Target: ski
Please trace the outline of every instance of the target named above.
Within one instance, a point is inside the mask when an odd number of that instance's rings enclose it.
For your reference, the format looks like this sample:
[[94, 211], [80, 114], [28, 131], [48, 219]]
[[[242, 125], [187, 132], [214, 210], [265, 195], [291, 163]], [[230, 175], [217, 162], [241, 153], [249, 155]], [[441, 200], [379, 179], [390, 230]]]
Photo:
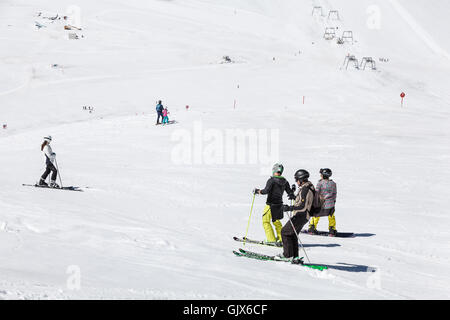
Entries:
[[[291, 262], [292, 264], [292, 259], [288, 258], [284, 258], [276, 256], [267, 255], [249, 251], [243, 249], [239, 249], [239, 252], [235, 251], [232, 252], [237, 256], [242, 257], [252, 258], [253, 259], [267, 261], [274, 261]], [[304, 263], [303, 258], [304, 257], [302, 257], [298, 259], [298, 264], [307, 267], [321, 271], [327, 269], [329, 268], [327, 266], [311, 264]]]
[[290, 259], [286, 259], [278, 258], [278, 260], [276, 256], [272, 256], [256, 253], [248, 251], [241, 249], [239, 249], [239, 252], [235, 251], [233, 251], [234, 254], [238, 256], [242, 256], [259, 260], [268, 261], [278, 261], [291, 262], [291, 260]]
[[240, 238], [238, 237], [233, 237], [234, 240], [239, 242], [256, 244], [269, 246], [276, 247], [282, 247], [282, 243], [280, 242], [270, 242], [257, 240], [253, 240], [245, 237]]
[[66, 187], [61, 187], [55, 188], [48, 186], [43, 186], [36, 184], [21, 184], [24, 186], [28, 186], [32, 187], [43, 188], [55, 190], [59, 190], [76, 191], [83, 192], [83, 190], [79, 187], [70, 186]]
[[344, 238], [351, 238], [355, 237], [355, 234], [351, 232], [336, 232], [338, 233], [334, 236], [330, 236], [328, 231], [318, 231], [318, 234], [313, 234], [308, 232], [308, 230], [302, 230], [301, 233], [306, 234], [317, 236], [337, 237]]
[[178, 123], [176, 120], [172, 120], [166, 123], [158, 123], [154, 125], [164, 125], [162, 126], [166, 125], [170, 125]]

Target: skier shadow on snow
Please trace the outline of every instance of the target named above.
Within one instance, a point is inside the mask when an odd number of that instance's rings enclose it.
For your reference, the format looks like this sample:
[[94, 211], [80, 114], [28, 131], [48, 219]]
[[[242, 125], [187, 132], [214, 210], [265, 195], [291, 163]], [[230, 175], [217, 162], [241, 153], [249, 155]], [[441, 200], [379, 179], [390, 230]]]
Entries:
[[329, 268], [327, 269], [332, 269], [340, 271], [353, 272], [374, 272], [377, 270], [374, 268], [369, 266], [363, 265], [352, 264], [344, 263], [339, 263], [336, 265], [320, 264], [321, 266], [325, 266]]
[[354, 237], [371, 237], [376, 235], [377, 234], [369, 233], [354, 233]]
[[334, 243], [332, 244], [303, 244], [303, 247], [307, 248], [312, 247], [339, 247], [342, 245]]

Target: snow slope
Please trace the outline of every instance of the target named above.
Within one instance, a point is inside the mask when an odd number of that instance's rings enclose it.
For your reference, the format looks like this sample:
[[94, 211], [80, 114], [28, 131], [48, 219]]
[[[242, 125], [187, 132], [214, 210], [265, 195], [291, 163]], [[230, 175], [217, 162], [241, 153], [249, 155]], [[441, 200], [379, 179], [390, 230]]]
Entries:
[[[450, 299], [448, 191], [450, 187], [449, 62], [450, 41], [440, 30], [448, 28], [449, 2], [438, 0], [432, 8], [425, 0], [356, 1], [232, 0], [79, 1], [83, 38], [68, 41], [63, 20], [50, 21], [42, 16], [65, 15], [72, 1], [37, 0], [29, 3], [22, 0], [0, 2], [0, 124], [9, 126], [0, 130], [0, 164], [2, 181], [0, 188], [0, 299], [323, 299]], [[298, 168], [308, 168], [315, 184], [320, 167], [332, 167], [339, 191], [336, 216], [338, 231], [354, 231], [358, 236], [352, 239], [300, 236], [311, 261], [331, 265], [328, 271], [320, 272], [295, 266], [233, 257], [232, 250], [240, 247], [231, 237], [246, 233], [253, 187], [263, 187], [273, 160], [263, 162], [225, 163], [220, 155], [211, 158], [205, 149], [194, 149], [200, 144], [214, 148], [230, 128], [279, 133], [278, 150], [289, 182]], [[45, 166], [39, 148], [43, 136], [51, 133], [64, 185], [87, 187], [81, 193], [23, 187], [22, 183], [35, 183]], [[326, 25], [354, 32], [355, 43], [340, 46], [322, 38]], [[341, 68], [347, 53], [375, 58], [377, 71]], [[165, 127], [155, 126], [154, 104], [161, 98], [178, 123]], [[257, 197], [248, 236], [263, 240], [261, 216], [265, 198]], [[176, 155], [180, 137], [191, 137], [193, 157], [183, 162]], [[322, 6], [325, 16], [329, 10], [339, 10], [341, 21], [311, 15], [313, 6]], [[379, 29], [367, 23], [379, 9]], [[278, 249], [246, 245], [258, 251], [276, 254]], [[237, 63], [221, 64], [223, 55], [228, 55]], [[403, 91], [408, 95], [401, 109], [399, 93]], [[94, 112], [83, 111], [82, 106], [94, 106]], [[38, 30], [34, 21], [46, 25]], [[318, 227], [327, 228], [325, 218]]]

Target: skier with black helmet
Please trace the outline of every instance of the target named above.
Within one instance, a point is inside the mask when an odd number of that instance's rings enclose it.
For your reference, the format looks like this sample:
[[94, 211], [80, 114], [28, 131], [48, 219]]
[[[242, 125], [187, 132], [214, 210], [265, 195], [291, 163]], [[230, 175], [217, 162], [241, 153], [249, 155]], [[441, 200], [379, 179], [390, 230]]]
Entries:
[[[272, 175], [268, 180], [264, 189], [254, 189], [254, 193], [257, 194], [267, 195], [266, 205], [263, 212], [262, 220], [267, 240], [267, 242], [280, 242], [281, 246], [281, 233], [282, 225], [280, 221], [283, 217], [283, 212], [282, 208], [283, 204], [283, 193], [286, 191], [290, 199], [294, 199], [295, 196], [288, 182], [282, 175], [284, 168], [282, 164], [276, 163], [272, 169]], [[277, 236], [275, 236], [271, 223], [272, 222], [275, 228]]]
[[[46, 159], [46, 169], [44, 173], [42, 175], [40, 179], [39, 184], [41, 186], [49, 186], [53, 188], [59, 188], [59, 186], [56, 182], [56, 180], [58, 172], [54, 164], [56, 156], [56, 153], [54, 153], [50, 145], [51, 140], [52, 142], [52, 137], [50, 136], [46, 136], [45, 138], [44, 136], [44, 141], [41, 146], [41, 150], [44, 154]], [[50, 185], [48, 185], [45, 181], [48, 176], [52, 172]]]
[[293, 211], [292, 215], [287, 223], [283, 227], [281, 231], [283, 247], [283, 254], [279, 256], [287, 258], [293, 258], [293, 262], [298, 256], [299, 251], [298, 240], [298, 234], [306, 223], [307, 223], [310, 217], [310, 211], [313, 204], [314, 196], [314, 186], [308, 179], [310, 175], [308, 171], [300, 168], [295, 174], [294, 177], [299, 188], [295, 201], [293, 206], [285, 205], [283, 207], [283, 211]]
[[337, 194], [337, 187], [336, 183], [329, 178], [332, 176], [332, 170], [328, 168], [324, 168], [319, 170], [321, 178], [318, 182], [316, 187], [316, 191], [321, 208], [319, 213], [315, 214], [315, 215], [310, 221], [308, 233], [313, 234], [318, 234], [317, 227], [320, 217], [324, 216], [328, 216], [329, 226], [329, 236], [336, 236], [337, 232], [336, 227], [335, 210], [335, 206]]

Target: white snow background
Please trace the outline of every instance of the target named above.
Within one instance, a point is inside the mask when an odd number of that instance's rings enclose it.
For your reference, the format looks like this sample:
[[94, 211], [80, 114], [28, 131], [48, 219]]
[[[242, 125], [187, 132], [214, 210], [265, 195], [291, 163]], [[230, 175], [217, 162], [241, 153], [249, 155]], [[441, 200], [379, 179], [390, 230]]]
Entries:
[[[298, 1], [290, 0], [128, 0], [100, 1], [1, 0], [0, 5], [0, 126], [0, 162], [0, 299], [450, 299], [450, 271], [450, 128], [449, 124], [450, 41], [448, 35], [450, 5], [449, 1], [401, 0]], [[181, 144], [174, 138], [193, 134], [201, 125], [206, 146], [208, 131], [225, 135], [229, 128], [279, 133], [278, 150], [289, 183], [298, 168], [308, 169], [315, 184], [321, 167], [331, 167], [338, 186], [336, 213], [338, 231], [354, 231], [358, 237], [347, 239], [300, 235], [311, 262], [331, 265], [323, 272], [284, 263], [259, 261], [235, 257], [231, 251], [242, 246], [231, 238], [245, 235], [254, 187], [263, 187], [271, 171], [261, 175], [261, 165], [247, 162], [223, 164], [205, 158], [180, 163], [173, 151]], [[84, 187], [84, 193], [23, 187], [21, 183], [35, 183], [44, 170], [44, 157], [39, 149], [43, 136], [51, 134], [63, 184]], [[265, 197], [257, 197], [248, 234], [249, 238], [264, 239], [261, 218]], [[341, 69], [346, 54], [374, 58], [378, 70]], [[326, 26], [338, 28], [338, 37], [346, 30], [354, 31], [354, 43], [339, 44], [322, 38]], [[155, 126], [155, 101], [161, 99], [169, 109], [170, 118], [179, 122], [169, 126]], [[64, 30], [65, 21], [46, 17], [69, 15], [83, 30]], [[270, 254], [280, 253], [280, 249], [246, 244], [247, 248]], [[329, 10], [339, 10], [340, 22], [328, 18]], [[314, 5], [322, 7], [324, 16], [312, 15]], [[323, 217], [318, 229], [327, 230], [327, 219]], [[236, 63], [221, 63], [226, 54]], [[68, 39], [68, 33], [76, 33], [80, 39]], [[407, 93], [401, 108], [400, 92]], [[93, 112], [83, 110], [83, 106], [94, 107]]]

